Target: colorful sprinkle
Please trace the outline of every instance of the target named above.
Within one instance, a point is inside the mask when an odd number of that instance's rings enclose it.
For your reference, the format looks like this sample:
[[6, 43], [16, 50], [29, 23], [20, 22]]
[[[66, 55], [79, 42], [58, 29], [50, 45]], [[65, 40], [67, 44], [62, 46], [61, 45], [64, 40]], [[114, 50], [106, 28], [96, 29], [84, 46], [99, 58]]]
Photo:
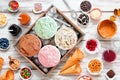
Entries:
[[20, 72], [21, 77], [25, 79], [27, 79], [31, 77], [31, 73], [32, 74], [30, 69], [28, 68], [22, 68]]

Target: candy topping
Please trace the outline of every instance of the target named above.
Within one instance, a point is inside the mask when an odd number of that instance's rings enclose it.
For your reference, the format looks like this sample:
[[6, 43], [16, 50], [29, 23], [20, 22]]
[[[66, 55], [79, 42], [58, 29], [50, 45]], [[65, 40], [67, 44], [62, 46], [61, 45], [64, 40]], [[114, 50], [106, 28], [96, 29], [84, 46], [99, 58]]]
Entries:
[[30, 78], [32, 74], [30, 69], [25, 67], [26, 68], [22, 68], [20, 72], [21, 77], [24, 79], [29, 79]]

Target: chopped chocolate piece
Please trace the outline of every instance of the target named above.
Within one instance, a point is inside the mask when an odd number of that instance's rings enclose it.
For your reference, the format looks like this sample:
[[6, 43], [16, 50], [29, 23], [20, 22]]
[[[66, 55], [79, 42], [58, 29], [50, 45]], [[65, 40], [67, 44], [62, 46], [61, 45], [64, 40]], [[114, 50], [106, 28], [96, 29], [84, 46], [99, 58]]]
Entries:
[[109, 70], [107, 73], [107, 75], [109, 78], [113, 78], [115, 75], [114, 71], [113, 70]]

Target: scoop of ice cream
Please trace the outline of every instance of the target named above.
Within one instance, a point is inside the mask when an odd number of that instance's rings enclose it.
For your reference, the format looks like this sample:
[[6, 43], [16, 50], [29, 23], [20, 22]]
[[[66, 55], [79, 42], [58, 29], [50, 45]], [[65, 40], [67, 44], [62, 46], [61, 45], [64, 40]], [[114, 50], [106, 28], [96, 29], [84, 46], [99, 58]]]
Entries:
[[36, 36], [32, 34], [26, 34], [28, 35], [24, 35], [20, 40], [18, 44], [18, 47], [21, 53], [26, 56], [29, 57], [33, 56], [38, 53], [41, 47], [41, 43], [40, 39]]
[[60, 53], [58, 49], [54, 46], [50, 45], [47, 45], [42, 48], [41, 49], [39, 53], [38, 58], [41, 64], [45, 67], [51, 67], [55, 66], [59, 63], [60, 59]]
[[55, 36], [55, 42], [58, 47], [64, 50], [67, 50], [74, 47], [77, 42], [77, 35], [76, 34], [72, 29], [65, 26], [62, 26], [62, 28], [60, 28], [57, 32]]
[[43, 39], [48, 39], [54, 36], [57, 30], [57, 22], [56, 24], [55, 20], [48, 16], [46, 16], [41, 18], [36, 22], [35, 27], [35, 31], [38, 36]]

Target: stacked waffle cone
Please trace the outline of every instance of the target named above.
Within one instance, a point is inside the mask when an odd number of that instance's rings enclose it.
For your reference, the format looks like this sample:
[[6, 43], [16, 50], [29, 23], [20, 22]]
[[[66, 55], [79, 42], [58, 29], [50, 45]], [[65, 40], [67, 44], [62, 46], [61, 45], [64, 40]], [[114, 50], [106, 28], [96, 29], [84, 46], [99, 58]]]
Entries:
[[4, 63], [4, 60], [1, 56], [0, 59], [0, 70], [2, 70], [2, 67]]
[[14, 72], [11, 70], [7, 70], [5, 73], [0, 76], [0, 80], [14, 80]]
[[82, 70], [79, 63], [84, 57], [84, 55], [82, 51], [78, 48], [76, 48], [74, 53], [70, 56], [63, 67], [60, 72], [60, 75], [67, 75], [71, 74], [76, 75], [81, 73], [82, 71]]

